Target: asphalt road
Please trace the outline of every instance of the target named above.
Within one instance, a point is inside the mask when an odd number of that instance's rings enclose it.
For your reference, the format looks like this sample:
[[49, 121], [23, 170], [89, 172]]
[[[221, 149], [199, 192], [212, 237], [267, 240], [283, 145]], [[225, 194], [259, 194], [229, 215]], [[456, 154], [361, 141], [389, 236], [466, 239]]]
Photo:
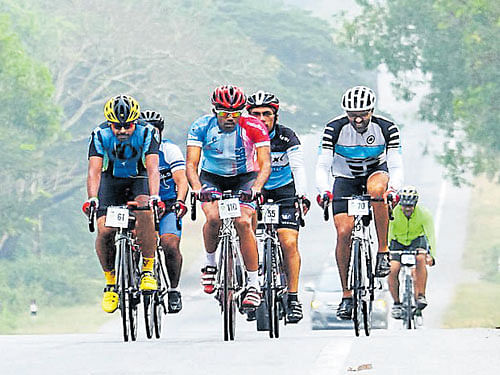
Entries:
[[[460, 263], [465, 235], [469, 190], [452, 188], [443, 179], [440, 170], [431, 156], [421, 156], [421, 143], [406, 142], [405, 154], [406, 182], [418, 184], [422, 197], [421, 202], [434, 212], [438, 229], [438, 253], [437, 264], [429, 273], [428, 296], [429, 306], [425, 311], [424, 328], [414, 331], [403, 330], [399, 324], [393, 323], [390, 330], [373, 330], [371, 336], [355, 338], [352, 330], [311, 331], [308, 307], [310, 294], [302, 290], [301, 295], [307, 314], [301, 324], [282, 327], [280, 339], [269, 339], [266, 332], [256, 332], [255, 323], [248, 323], [241, 316], [237, 323], [237, 333], [235, 342], [222, 342], [222, 319], [215, 301], [212, 297], [203, 295], [198, 284], [199, 263], [185, 270], [183, 282], [184, 308], [180, 314], [166, 316], [163, 337], [159, 340], [147, 340], [142, 326], [136, 343], [122, 343], [120, 321], [116, 319], [104, 327], [97, 334], [0, 336], [0, 374], [199, 374], [252, 374], [257, 373], [316, 374], [351, 374], [359, 372], [365, 374], [449, 374], [494, 373], [500, 369], [500, 360], [497, 354], [500, 343], [500, 331], [484, 329], [454, 330], [440, 329], [443, 313], [449, 305], [455, 285], [464, 278]], [[314, 280], [322, 267], [332, 263], [335, 238], [332, 222], [323, 223], [320, 210], [314, 207], [307, 219], [307, 229], [301, 234], [302, 268], [301, 287]], [[314, 165], [318, 135], [303, 137], [308, 150], [306, 165]], [[417, 128], [402, 131], [405, 139], [419, 139], [432, 144], [432, 135]], [[313, 182], [313, 168], [307, 168]], [[314, 187], [311, 183], [311, 198]]]

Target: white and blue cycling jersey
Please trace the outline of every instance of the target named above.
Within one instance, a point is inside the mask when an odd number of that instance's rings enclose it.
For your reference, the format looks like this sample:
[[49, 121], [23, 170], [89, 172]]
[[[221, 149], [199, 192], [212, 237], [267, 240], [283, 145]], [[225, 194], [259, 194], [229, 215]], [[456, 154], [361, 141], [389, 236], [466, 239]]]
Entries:
[[273, 190], [287, 185], [294, 182], [295, 188], [297, 195], [301, 196], [305, 195], [307, 186], [305, 169], [303, 159], [303, 150], [299, 139], [293, 130], [280, 124], [276, 124], [269, 135], [271, 139], [271, 164], [272, 170], [269, 178], [264, 187], [267, 190]]
[[92, 131], [89, 141], [88, 152], [88, 157], [97, 156], [103, 158], [103, 173], [107, 173], [119, 178], [128, 178], [147, 175], [145, 164], [145, 157], [149, 154], [158, 154], [159, 142], [159, 136], [154, 127], [144, 122], [138, 120], [135, 125], [135, 129], [131, 136], [125, 141], [121, 141], [114, 135], [110, 126], [108, 123], [103, 123]]
[[317, 187], [319, 192], [330, 191], [332, 185], [329, 177], [342, 177], [351, 179], [370, 176], [377, 169], [386, 167], [389, 173], [389, 187], [399, 190], [403, 182], [403, 167], [398, 126], [392, 122], [379, 116], [373, 115], [365, 133], [358, 133], [350, 123], [347, 116], [343, 115], [336, 118], [329, 122], [325, 127], [319, 152], [318, 162], [316, 170]]
[[162, 200], [164, 201], [177, 199], [177, 191], [175, 182], [173, 178], [173, 173], [178, 170], [185, 170], [185, 160], [180, 148], [169, 140], [163, 140], [160, 145], [159, 152], [160, 187], [159, 194]]
[[206, 115], [194, 121], [189, 130], [187, 144], [189, 146], [194, 146], [202, 148], [203, 154], [201, 164], [201, 170], [220, 176], [230, 177], [251, 172], [255, 172], [259, 170], [258, 164], [256, 158], [256, 148], [270, 145], [269, 138], [267, 129], [261, 121], [252, 116], [241, 116], [235, 129], [230, 132], [224, 132], [220, 130], [216, 115]]

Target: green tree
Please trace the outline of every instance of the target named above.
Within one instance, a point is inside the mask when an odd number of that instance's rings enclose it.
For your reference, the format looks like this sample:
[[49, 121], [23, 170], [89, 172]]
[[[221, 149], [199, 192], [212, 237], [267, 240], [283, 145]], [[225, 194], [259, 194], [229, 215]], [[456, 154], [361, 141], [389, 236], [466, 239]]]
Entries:
[[422, 118], [436, 123], [446, 136], [443, 152], [438, 158], [447, 168], [449, 175], [454, 183], [460, 184], [466, 181], [467, 172], [471, 170], [475, 174], [486, 173], [499, 179], [500, 173], [500, 134], [498, 130], [500, 115], [497, 104], [500, 93], [500, 40], [498, 36], [500, 29], [500, 5], [499, 1], [477, 0], [423, 0], [416, 3], [408, 0], [378, 1], [357, 0], [364, 13], [346, 25], [346, 36], [351, 46], [363, 52], [366, 66], [372, 69], [383, 62], [398, 80], [398, 92], [400, 97], [407, 99], [412, 97], [412, 87], [419, 83], [414, 79], [416, 70], [422, 72], [428, 79], [430, 91], [421, 104], [420, 113]]

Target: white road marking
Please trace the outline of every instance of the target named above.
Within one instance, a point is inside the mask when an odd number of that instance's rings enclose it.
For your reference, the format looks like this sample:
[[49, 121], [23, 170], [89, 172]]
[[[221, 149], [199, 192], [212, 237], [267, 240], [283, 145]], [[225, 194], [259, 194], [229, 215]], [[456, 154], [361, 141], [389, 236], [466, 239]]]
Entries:
[[309, 373], [312, 375], [335, 375], [344, 374], [343, 367], [350, 352], [354, 339], [342, 340], [337, 338], [331, 340], [321, 351], [318, 356]]

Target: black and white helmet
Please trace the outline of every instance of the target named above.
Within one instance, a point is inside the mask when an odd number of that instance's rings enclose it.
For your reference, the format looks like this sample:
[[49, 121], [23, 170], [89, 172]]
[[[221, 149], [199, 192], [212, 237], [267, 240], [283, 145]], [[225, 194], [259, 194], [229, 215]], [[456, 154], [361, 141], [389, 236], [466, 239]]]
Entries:
[[374, 109], [375, 104], [376, 100], [375, 94], [372, 89], [364, 86], [356, 86], [347, 90], [342, 97], [342, 101], [341, 103], [342, 109], [348, 112], [351, 111], [365, 111]]
[[275, 113], [277, 113], [279, 109], [279, 100], [274, 94], [260, 90], [247, 97], [246, 109], [249, 111], [254, 108], [259, 107], [269, 107], [273, 108]]
[[144, 110], [146, 111], [142, 111], [140, 115], [140, 119], [144, 120], [158, 129], [160, 133], [163, 131], [164, 127], [164, 119], [159, 112], [158, 112], [151, 110]]
[[419, 194], [418, 193], [415, 186], [409, 185], [404, 187], [403, 187], [401, 191], [400, 192], [400, 202], [399, 200], [400, 205], [405, 206], [415, 206], [417, 203], [419, 198]]

